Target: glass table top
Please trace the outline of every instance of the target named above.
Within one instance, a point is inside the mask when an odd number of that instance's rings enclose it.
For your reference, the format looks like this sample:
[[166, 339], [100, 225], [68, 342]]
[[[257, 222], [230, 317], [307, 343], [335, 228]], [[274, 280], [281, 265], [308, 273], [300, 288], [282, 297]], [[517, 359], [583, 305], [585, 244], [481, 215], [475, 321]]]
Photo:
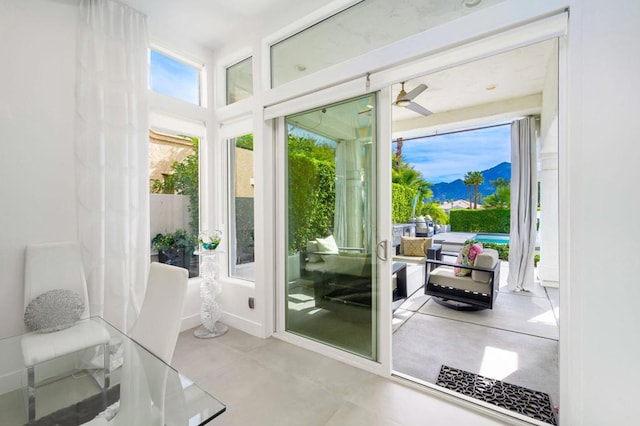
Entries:
[[81, 321], [69, 329], [58, 340], [55, 333], [48, 333], [47, 346], [39, 351], [60, 353], [60, 340], [74, 334], [74, 327], [85, 325], [90, 321], [104, 329], [109, 334], [109, 386], [103, 389], [105, 366], [104, 345], [77, 351], [35, 364], [35, 419], [29, 423], [28, 412], [28, 377], [23, 348], [24, 342], [47, 334], [30, 333], [0, 340], [0, 424], [8, 426], [29, 424], [38, 425], [142, 425], [193, 426], [206, 424], [226, 410], [224, 405], [197, 385], [99, 317]]

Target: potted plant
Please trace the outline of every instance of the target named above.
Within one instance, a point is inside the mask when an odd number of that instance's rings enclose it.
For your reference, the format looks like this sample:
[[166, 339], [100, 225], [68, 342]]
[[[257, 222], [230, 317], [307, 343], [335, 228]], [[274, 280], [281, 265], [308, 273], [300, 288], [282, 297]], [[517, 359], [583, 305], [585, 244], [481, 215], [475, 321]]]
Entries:
[[191, 259], [196, 242], [196, 237], [189, 234], [185, 229], [179, 229], [172, 233], [157, 234], [151, 241], [152, 246], [158, 251], [158, 258], [159, 262], [181, 267], [189, 269]]

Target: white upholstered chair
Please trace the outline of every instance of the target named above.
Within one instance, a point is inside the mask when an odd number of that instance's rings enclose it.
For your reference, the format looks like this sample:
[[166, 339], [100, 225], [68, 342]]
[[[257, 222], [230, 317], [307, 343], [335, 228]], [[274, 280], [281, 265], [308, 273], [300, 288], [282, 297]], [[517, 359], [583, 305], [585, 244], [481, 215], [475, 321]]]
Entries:
[[[123, 369], [122, 373], [120, 406], [117, 415], [110, 421], [100, 416], [86, 424], [91, 426], [102, 425], [165, 425], [165, 406], [167, 388], [179, 386], [176, 382], [168, 384], [166, 380], [176, 380], [175, 375], [168, 374], [170, 367], [162, 363], [151, 362], [150, 357], [156, 356], [168, 364], [171, 360], [179, 334], [184, 301], [188, 283], [188, 271], [183, 268], [154, 262], [151, 263], [146, 291], [140, 313], [128, 336], [150, 352], [129, 344], [125, 347]], [[172, 395], [170, 401], [173, 405], [172, 415], [186, 419], [186, 410], [175, 410], [175, 406], [181, 406], [180, 395]]]
[[153, 262], [150, 266], [148, 281], [142, 306], [138, 318], [127, 335], [143, 346], [168, 364], [170, 363], [175, 347], [180, 329], [183, 306], [188, 284], [188, 273], [186, 269], [161, 263]]
[[[80, 246], [75, 242], [58, 242], [28, 245], [26, 249], [25, 260], [24, 309], [35, 299], [53, 290], [69, 290], [75, 293], [84, 304], [84, 311], [79, 315], [81, 319], [88, 319], [90, 314], [87, 290]], [[92, 321], [80, 321], [67, 328], [50, 332], [38, 332], [25, 335], [21, 341], [24, 363], [27, 370], [28, 392], [28, 410], [29, 422], [35, 418], [36, 410], [36, 390], [35, 367], [39, 364], [86, 349], [102, 345], [104, 350], [104, 390], [109, 387], [110, 376], [108, 347], [110, 335], [102, 326]], [[46, 316], [40, 320], [46, 323]]]

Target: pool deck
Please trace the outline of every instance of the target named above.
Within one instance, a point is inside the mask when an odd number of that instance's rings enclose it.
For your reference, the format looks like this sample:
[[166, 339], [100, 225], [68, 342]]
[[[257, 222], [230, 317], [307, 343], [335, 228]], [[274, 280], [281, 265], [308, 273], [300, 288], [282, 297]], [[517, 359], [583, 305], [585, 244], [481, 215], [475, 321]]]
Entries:
[[458, 232], [446, 232], [442, 233], [438, 233], [433, 236], [433, 243], [442, 245], [443, 254], [447, 254], [450, 255], [459, 251], [462, 247], [466, 241], [474, 237], [478, 233]]
[[458, 232], [445, 232], [443, 233], [438, 233], [433, 236], [433, 242], [439, 244], [455, 244], [464, 245], [464, 242], [474, 237], [478, 233]]

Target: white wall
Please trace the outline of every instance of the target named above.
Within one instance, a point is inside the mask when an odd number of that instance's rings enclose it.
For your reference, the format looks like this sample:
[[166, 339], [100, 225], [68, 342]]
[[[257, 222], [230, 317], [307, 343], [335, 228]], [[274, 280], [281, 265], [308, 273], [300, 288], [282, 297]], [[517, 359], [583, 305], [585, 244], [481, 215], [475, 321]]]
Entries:
[[[568, 146], [561, 150], [561, 234], [569, 243], [561, 248], [561, 296], [567, 301], [561, 314], [561, 401], [561, 423], [568, 425], [620, 425], [639, 424], [638, 412], [640, 369], [640, 308], [640, 267], [638, 246], [640, 201], [637, 183], [640, 179], [639, 156], [640, 112], [640, 59], [638, 44], [640, 37], [640, 5], [637, 0], [621, 0], [614, 2], [603, 2], [599, 0], [572, 1], [569, 39], [568, 108]], [[562, 291], [567, 278], [571, 287], [569, 291]], [[623, 197], [626, 202], [617, 204], [615, 199]]]
[[0, 323], [0, 337], [22, 333], [24, 248], [27, 243], [60, 240], [73, 240], [77, 238], [75, 205], [74, 126], [75, 105], [74, 100], [76, 7], [68, 2], [44, 0], [0, 0], [0, 55], [2, 62], [0, 69], [0, 178], [0, 199], [2, 203], [0, 215], [0, 283], [1, 287], [0, 308], [3, 319]]

